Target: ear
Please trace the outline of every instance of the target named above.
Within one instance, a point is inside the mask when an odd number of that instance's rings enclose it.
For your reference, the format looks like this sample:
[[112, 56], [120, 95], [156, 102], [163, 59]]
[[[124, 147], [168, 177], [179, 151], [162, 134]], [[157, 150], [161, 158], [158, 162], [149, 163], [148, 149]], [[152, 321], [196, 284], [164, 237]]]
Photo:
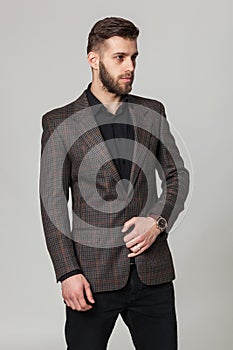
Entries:
[[90, 51], [87, 56], [87, 58], [88, 62], [91, 67], [92, 68], [96, 70], [97, 68], [98, 70], [99, 64], [99, 54], [93, 51]]

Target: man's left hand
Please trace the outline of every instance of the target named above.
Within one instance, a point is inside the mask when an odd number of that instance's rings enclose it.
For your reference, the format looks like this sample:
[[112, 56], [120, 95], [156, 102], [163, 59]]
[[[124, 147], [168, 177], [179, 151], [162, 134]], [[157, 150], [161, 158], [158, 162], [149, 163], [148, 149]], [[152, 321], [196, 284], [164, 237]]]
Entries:
[[131, 249], [131, 253], [127, 257], [134, 257], [142, 253], [150, 247], [155, 241], [161, 231], [157, 228], [155, 220], [151, 217], [132, 217], [131, 219], [125, 222], [123, 228], [121, 232], [126, 232], [133, 224], [134, 226], [132, 231], [124, 237], [124, 239], [127, 248]]

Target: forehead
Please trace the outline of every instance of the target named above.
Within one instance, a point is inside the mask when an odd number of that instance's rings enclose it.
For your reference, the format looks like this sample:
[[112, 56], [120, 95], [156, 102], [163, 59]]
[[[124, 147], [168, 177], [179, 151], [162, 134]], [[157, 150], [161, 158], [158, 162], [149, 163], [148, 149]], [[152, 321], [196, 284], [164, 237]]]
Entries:
[[105, 42], [103, 46], [103, 52], [106, 53], [112, 54], [115, 52], [124, 52], [127, 54], [132, 55], [136, 53], [137, 53], [137, 41], [124, 38], [118, 36], [114, 36], [110, 38], [105, 40]]

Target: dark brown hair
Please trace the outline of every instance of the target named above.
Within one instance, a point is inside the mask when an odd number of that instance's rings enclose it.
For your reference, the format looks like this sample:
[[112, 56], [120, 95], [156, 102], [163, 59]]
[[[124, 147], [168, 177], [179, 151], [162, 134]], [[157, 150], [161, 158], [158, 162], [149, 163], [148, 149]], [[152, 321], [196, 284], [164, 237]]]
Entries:
[[139, 34], [139, 29], [130, 21], [122, 18], [116, 17], [108, 17], [98, 21], [92, 28], [89, 34], [88, 38], [87, 53], [95, 49], [98, 50], [101, 45], [107, 39], [114, 36], [118, 36], [124, 38], [132, 40], [136, 40]]

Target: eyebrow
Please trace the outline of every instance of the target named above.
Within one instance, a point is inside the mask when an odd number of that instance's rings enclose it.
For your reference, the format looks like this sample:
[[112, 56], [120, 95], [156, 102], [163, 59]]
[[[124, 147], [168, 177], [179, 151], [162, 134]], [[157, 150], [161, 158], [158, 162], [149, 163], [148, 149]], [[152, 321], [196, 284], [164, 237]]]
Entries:
[[[115, 52], [117, 53], [113, 53], [113, 55], [120, 55], [129, 56], [129, 54], [125, 52]], [[131, 56], [138, 56], [139, 52], [138, 54], [138, 51], [136, 52]]]

